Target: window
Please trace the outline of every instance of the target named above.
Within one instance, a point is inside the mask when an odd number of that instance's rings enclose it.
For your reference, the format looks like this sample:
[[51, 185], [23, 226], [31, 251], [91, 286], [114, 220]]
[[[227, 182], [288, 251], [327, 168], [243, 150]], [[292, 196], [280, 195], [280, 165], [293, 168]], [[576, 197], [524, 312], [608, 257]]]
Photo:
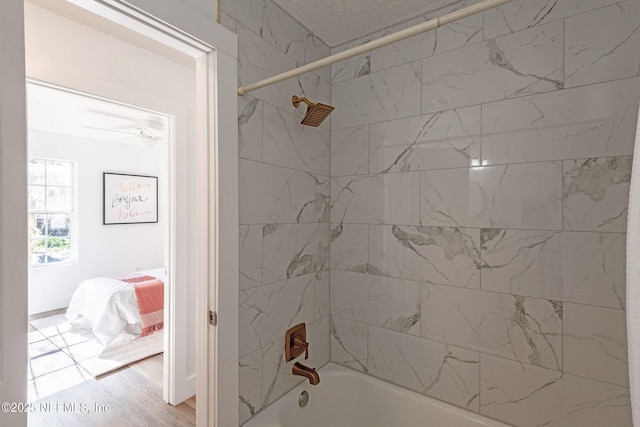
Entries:
[[37, 266], [74, 261], [75, 245], [72, 225], [75, 221], [74, 214], [74, 162], [65, 161], [30, 158], [28, 167], [29, 231], [29, 266]]

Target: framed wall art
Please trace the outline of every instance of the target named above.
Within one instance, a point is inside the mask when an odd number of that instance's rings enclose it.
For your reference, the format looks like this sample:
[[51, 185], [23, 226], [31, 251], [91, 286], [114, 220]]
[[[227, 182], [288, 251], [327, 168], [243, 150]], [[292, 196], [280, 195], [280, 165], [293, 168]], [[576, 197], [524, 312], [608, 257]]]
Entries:
[[103, 172], [103, 225], [121, 224], [158, 223], [158, 177], [137, 175]]

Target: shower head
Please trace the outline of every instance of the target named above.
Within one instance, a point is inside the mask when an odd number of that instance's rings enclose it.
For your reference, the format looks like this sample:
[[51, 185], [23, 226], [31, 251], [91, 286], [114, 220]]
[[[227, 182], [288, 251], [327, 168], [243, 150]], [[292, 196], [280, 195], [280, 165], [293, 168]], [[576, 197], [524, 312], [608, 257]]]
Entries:
[[307, 112], [303, 119], [302, 118], [301, 124], [316, 127], [318, 127], [334, 109], [334, 107], [320, 103], [313, 104], [306, 98], [300, 98], [294, 95], [292, 98], [293, 105], [297, 108], [301, 102], [305, 102], [307, 105]]

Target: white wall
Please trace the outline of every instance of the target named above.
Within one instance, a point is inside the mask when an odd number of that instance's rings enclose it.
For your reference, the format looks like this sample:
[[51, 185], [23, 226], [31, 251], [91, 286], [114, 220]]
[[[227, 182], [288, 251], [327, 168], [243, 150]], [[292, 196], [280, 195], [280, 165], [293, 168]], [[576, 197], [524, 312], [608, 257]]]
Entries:
[[[77, 262], [65, 264], [29, 268], [29, 314], [67, 307], [73, 292], [82, 281], [96, 276], [113, 275], [157, 267], [164, 265], [164, 242], [167, 217], [164, 208], [166, 202], [167, 180], [165, 156], [166, 150], [133, 146], [129, 144], [113, 143], [36, 131], [29, 131], [29, 156], [77, 162], [76, 175], [77, 228], [73, 243], [77, 245]], [[114, 172], [158, 176], [158, 186], [160, 211], [158, 223], [144, 224], [103, 225], [102, 210], [102, 172]]]

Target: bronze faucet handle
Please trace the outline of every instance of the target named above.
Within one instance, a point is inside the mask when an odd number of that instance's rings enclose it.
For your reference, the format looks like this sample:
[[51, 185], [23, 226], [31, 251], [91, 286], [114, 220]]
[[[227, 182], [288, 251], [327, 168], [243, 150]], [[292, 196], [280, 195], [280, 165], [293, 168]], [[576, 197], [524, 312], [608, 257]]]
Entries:
[[301, 339], [299, 336], [295, 336], [293, 341], [295, 346], [306, 349], [305, 350], [305, 359], [308, 359], [309, 355], [309, 344]]

